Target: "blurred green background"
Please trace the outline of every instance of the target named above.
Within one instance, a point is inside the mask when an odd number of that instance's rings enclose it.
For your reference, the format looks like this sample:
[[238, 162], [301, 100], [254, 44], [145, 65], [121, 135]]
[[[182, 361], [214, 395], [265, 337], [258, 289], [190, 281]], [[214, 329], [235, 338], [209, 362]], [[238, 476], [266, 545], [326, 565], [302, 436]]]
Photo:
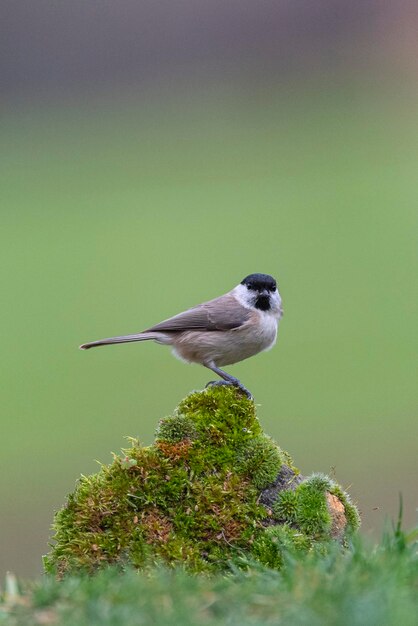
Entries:
[[[127, 73], [108, 61], [116, 42], [124, 41], [120, 24], [103, 67], [93, 64], [94, 49], [82, 49], [88, 34], [68, 47], [68, 67], [59, 33], [69, 34], [84, 19], [82, 3], [74, 2], [69, 27], [59, 12], [49, 14], [47, 2], [41, 8], [51, 21], [62, 19], [43, 46], [50, 55], [29, 55], [42, 44], [23, 35], [34, 30], [30, 4], [23, 21], [8, 4], [9, 50], [21, 45], [21, 56], [9, 55], [0, 149], [2, 330], [0, 476], [1, 509], [0, 568], [28, 577], [40, 571], [54, 511], [62, 505], [79, 474], [97, 471], [96, 459], [106, 463], [125, 444], [124, 435], [138, 436], [145, 444], [151, 443], [158, 419], [170, 413], [189, 390], [202, 388], [211, 377], [202, 367], [185, 365], [172, 358], [168, 349], [151, 343], [110, 347], [86, 353], [77, 350], [79, 343], [108, 336], [136, 332], [186, 308], [227, 291], [250, 272], [266, 272], [277, 276], [285, 310], [275, 350], [230, 368], [255, 395], [262, 425], [293, 457], [303, 472], [322, 471], [333, 474], [350, 492], [361, 509], [365, 534], [379, 533], [386, 518], [396, 516], [400, 491], [403, 495], [406, 526], [415, 523], [417, 500], [417, 260], [418, 138], [417, 101], [408, 54], [392, 56], [373, 39], [367, 43], [367, 63], [353, 54], [364, 33], [354, 23], [335, 48], [335, 29], [324, 8], [323, 29], [304, 46], [287, 49], [280, 19], [264, 50], [268, 2], [259, 40], [244, 30], [225, 30], [226, 47], [206, 46], [204, 59], [195, 22], [188, 24], [194, 40], [184, 43], [184, 32], [172, 34], [172, 49], [183, 48], [179, 58], [144, 55], [129, 39], [126, 48], [133, 58], [148, 59], [144, 74]], [[128, 30], [134, 3], [119, 4]], [[222, 6], [217, 4], [211, 24], [222, 23]], [[299, 19], [310, 25], [310, 14], [304, 3]], [[92, 62], [84, 74], [77, 55]]]

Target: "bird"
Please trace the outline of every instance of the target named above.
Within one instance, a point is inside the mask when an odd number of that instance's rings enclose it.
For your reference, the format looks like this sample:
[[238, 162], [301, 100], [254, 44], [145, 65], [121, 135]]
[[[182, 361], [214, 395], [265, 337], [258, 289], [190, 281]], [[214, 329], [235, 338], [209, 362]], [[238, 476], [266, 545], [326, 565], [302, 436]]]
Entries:
[[151, 340], [159, 344], [171, 346], [173, 354], [182, 361], [201, 364], [219, 376], [222, 380], [211, 381], [206, 385], [233, 385], [249, 398], [253, 396], [238, 379], [220, 368], [232, 365], [273, 347], [276, 341], [279, 322], [283, 315], [282, 302], [275, 279], [268, 274], [254, 273], [247, 276], [230, 291], [216, 298], [202, 303], [163, 321], [137, 334], [117, 336], [82, 344], [79, 349], [86, 350], [100, 346]]

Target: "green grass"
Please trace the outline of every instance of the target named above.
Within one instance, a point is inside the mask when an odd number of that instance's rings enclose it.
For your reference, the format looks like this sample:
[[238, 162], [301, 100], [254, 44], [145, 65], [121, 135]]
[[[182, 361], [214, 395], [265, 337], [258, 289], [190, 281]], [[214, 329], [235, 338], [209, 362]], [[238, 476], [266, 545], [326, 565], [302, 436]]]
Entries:
[[301, 557], [288, 552], [284, 570], [279, 572], [244, 562], [227, 575], [193, 576], [181, 570], [156, 568], [147, 574], [110, 568], [94, 576], [72, 576], [59, 583], [51, 577], [45, 577], [22, 595], [15, 597], [15, 604], [0, 604], [0, 623], [5, 622], [9, 626], [35, 626], [40, 623], [61, 626], [139, 626], [195, 626], [199, 624], [210, 626], [257, 626], [273, 624], [279, 626], [416, 626], [418, 614], [418, 574], [417, 533], [411, 533], [409, 537], [399, 529], [387, 534], [379, 544], [373, 547], [358, 541], [344, 554], [337, 548], [326, 556]]

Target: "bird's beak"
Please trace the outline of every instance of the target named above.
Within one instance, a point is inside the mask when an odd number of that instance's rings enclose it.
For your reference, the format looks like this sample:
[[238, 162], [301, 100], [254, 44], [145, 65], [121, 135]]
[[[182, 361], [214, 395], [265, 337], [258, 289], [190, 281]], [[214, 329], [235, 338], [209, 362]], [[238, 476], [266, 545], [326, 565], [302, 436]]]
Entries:
[[267, 297], [271, 294], [270, 293], [267, 289], [263, 289], [263, 290], [259, 292], [259, 296]]

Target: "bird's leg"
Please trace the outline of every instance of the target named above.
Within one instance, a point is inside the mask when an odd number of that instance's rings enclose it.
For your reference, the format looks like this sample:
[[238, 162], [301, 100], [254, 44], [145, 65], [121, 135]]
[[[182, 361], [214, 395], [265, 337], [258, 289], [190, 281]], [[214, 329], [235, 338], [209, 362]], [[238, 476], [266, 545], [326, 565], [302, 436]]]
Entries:
[[211, 386], [232, 385], [238, 388], [242, 392], [250, 399], [253, 399], [252, 395], [242, 384], [237, 378], [229, 374], [223, 370], [217, 367], [213, 364], [205, 364], [206, 367], [215, 373], [224, 380], [218, 381], [212, 381], [207, 383], [206, 387]]

